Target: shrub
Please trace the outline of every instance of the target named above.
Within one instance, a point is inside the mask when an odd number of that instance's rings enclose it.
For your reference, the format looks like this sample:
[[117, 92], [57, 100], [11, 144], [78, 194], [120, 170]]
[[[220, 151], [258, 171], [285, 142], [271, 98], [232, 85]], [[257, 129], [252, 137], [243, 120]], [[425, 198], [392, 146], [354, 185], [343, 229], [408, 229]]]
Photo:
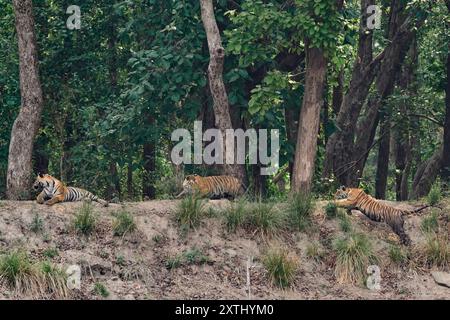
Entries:
[[288, 219], [291, 226], [295, 229], [300, 231], [304, 231], [311, 226], [311, 217], [315, 207], [314, 197], [310, 194], [298, 193], [291, 196], [289, 200], [287, 209]]
[[333, 202], [328, 202], [326, 206], [325, 207], [325, 213], [327, 217], [331, 219], [332, 218], [336, 217], [338, 212], [338, 208], [336, 204]]
[[436, 181], [432, 186], [427, 196], [427, 200], [428, 204], [432, 206], [437, 204], [440, 202], [442, 193], [441, 186], [439, 181]]
[[96, 224], [96, 218], [94, 214], [92, 204], [89, 202], [85, 201], [82, 206], [79, 210], [75, 217], [73, 224], [76, 231], [85, 235], [89, 235], [90, 234], [94, 231]]
[[372, 250], [372, 246], [368, 238], [363, 234], [354, 234], [352, 233], [336, 240], [334, 244], [334, 249], [337, 255], [335, 269], [335, 275], [338, 283], [355, 283], [362, 282], [366, 273], [366, 269], [372, 261], [376, 260]]
[[270, 248], [265, 254], [262, 259], [263, 264], [268, 273], [272, 283], [282, 288], [288, 287], [291, 284], [295, 277], [295, 273], [298, 267], [298, 260], [294, 257], [289, 255], [286, 249], [278, 248]]
[[115, 220], [113, 223], [113, 232], [115, 236], [124, 236], [126, 233], [135, 231], [136, 229], [136, 225], [133, 217], [129, 212], [125, 211], [121, 211], [115, 215]]

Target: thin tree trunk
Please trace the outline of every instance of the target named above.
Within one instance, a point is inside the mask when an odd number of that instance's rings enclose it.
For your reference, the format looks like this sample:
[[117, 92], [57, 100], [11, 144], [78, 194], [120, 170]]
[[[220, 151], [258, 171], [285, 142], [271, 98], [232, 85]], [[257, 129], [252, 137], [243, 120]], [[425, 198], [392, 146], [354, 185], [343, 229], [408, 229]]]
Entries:
[[129, 200], [134, 198], [133, 179], [133, 172], [132, 161], [129, 161], [127, 165], [127, 192]]
[[375, 194], [377, 199], [386, 199], [386, 194], [387, 180], [388, 176], [390, 148], [390, 126], [389, 115], [384, 114], [380, 128], [380, 136], [381, 140], [379, 146], [378, 156], [377, 161], [377, 167], [375, 188], [376, 186]]
[[[448, 52], [446, 66], [447, 78], [445, 103], [446, 107], [445, 119], [444, 128], [443, 151], [442, 165], [441, 176], [443, 182], [446, 189], [450, 189], [450, 42], [448, 45]], [[450, 15], [450, 0], [446, 0], [446, 4], [448, 9]], [[447, 23], [447, 29], [450, 30], [450, 23]]]
[[15, 16], [15, 20], [18, 42], [21, 103], [20, 112], [13, 125], [9, 149], [7, 177], [7, 197], [12, 200], [29, 198], [30, 194], [30, 187], [32, 172], [32, 159], [34, 139], [40, 126], [41, 116], [43, 105], [43, 98], [38, 69], [38, 52], [36, 40], [35, 29], [32, 4], [32, 0], [13, 0]]
[[320, 121], [320, 111], [323, 104], [323, 95], [327, 65], [325, 57], [321, 49], [308, 47], [306, 57], [307, 64], [306, 69], [304, 98], [303, 98], [298, 127], [298, 131], [296, 148], [294, 162], [292, 186], [292, 192], [310, 193], [311, 189], [312, 180], [314, 173], [314, 169], [317, 147], [317, 137]]
[[213, 106], [216, 126], [221, 132], [224, 139], [223, 157], [224, 161], [223, 170], [224, 174], [235, 176], [243, 181], [246, 181], [245, 165], [233, 164], [225, 164], [226, 154], [226, 150], [230, 148], [232, 141], [225, 140], [225, 130], [233, 128], [231, 120], [229, 103], [227, 94], [223, 79], [223, 68], [225, 51], [222, 45], [220, 33], [217, 24], [214, 14], [214, 10], [212, 0], [200, 0], [202, 22], [206, 33], [210, 57], [208, 69], [209, 86], [213, 100]]
[[[143, 185], [143, 195], [144, 199], [155, 199], [156, 197], [155, 181], [156, 159], [156, 147], [154, 141], [150, 141], [143, 144], [143, 153], [144, 169], [144, 173], [142, 181]], [[155, 119], [152, 116], [148, 116], [148, 126], [154, 126]]]
[[337, 80], [338, 83], [337, 86], [333, 87], [332, 100], [332, 108], [335, 115], [338, 115], [343, 101], [344, 91], [344, 73], [343, 69], [339, 72]]

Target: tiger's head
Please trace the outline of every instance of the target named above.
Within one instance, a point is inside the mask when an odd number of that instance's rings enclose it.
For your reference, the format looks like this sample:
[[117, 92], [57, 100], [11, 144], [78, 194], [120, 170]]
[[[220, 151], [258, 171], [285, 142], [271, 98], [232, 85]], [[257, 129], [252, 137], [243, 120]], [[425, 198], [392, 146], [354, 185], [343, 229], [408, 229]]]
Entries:
[[34, 183], [33, 184], [33, 188], [35, 191], [39, 191], [45, 188], [46, 187], [50, 186], [50, 184], [54, 179], [53, 177], [47, 174], [43, 174], [39, 173]]
[[189, 193], [192, 193], [194, 190], [194, 186], [198, 185], [201, 179], [201, 177], [197, 175], [190, 175], [186, 176], [183, 182], [183, 190]]
[[362, 189], [358, 188], [349, 188], [344, 186], [340, 186], [342, 187], [338, 188], [334, 196], [335, 200], [339, 200], [346, 199], [352, 201], [350, 200], [355, 200], [361, 193], [365, 193], [364, 192]]

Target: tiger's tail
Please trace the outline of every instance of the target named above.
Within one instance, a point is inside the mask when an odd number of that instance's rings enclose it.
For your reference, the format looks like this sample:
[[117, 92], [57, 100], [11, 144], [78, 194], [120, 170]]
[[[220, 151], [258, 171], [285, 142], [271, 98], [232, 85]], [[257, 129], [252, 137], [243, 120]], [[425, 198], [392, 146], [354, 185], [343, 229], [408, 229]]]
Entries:
[[420, 207], [413, 210], [405, 211], [404, 210], [404, 215], [410, 215], [418, 213], [427, 208], [431, 206], [429, 205], [424, 205]]

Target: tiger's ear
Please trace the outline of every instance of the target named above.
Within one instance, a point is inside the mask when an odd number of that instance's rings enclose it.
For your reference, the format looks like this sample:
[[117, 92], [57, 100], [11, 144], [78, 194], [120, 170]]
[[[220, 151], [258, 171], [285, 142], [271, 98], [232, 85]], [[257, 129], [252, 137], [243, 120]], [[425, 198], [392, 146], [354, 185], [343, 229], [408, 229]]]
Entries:
[[345, 191], [346, 189], [346, 187], [342, 185], [342, 187], [341, 185], [339, 189], [342, 191]]
[[45, 175], [39, 172], [38, 175], [40, 178], [43, 178], [44, 176]]

